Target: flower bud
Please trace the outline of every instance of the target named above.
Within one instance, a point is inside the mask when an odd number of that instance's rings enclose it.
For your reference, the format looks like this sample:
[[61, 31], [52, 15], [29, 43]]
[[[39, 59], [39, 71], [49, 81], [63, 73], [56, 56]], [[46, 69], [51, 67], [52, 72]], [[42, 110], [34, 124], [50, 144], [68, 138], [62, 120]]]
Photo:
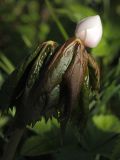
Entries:
[[96, 47], [100, 41], [102, 36], [102, 27], [101, 20], [99, 15], [95, 15], [97, 16], [91, 16], [84, 19], [78, 23], [76, 27], [75, 34], [76, 38], [80, 38], [83, 42], [85, 46], [92, 48]]

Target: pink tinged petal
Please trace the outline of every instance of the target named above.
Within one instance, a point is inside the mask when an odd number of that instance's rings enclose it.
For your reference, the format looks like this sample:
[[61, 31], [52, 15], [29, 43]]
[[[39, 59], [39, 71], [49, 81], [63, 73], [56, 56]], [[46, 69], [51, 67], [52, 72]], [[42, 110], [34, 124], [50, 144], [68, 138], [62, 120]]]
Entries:
[[76, 38], [80, 38], [83, 42], [85, 46], [92, 48], [96, 47], [100, 41], [102, 36], [102, 27], [101, 20], [99, 15], [94, 16], [88, 17], [84, 19], [77, 24], [75, 34]]

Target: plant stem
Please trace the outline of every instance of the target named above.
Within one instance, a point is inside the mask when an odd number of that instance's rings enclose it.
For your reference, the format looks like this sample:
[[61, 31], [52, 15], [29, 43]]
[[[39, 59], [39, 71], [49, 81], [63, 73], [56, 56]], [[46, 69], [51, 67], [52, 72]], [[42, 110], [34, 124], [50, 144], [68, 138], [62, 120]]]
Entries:
[[15, 68], [13, 64], [11, 62], [5, 55], [0, 52], [0, 58], [1, 62], [0, 63], [0, 67], [4, 70], [9, 74], [10, 74]]
[[9, 141], [7, 145], [5, 147], [4, 153], [2, 159], [3, 160], [14, 160], [17, 148], [22, 136], [24, 132], [25, 128], [19, 128], [17, 129], [16, 129]]
[[50, 0], [45, 0], [46, 4], [51, 15], [53, 19], [56, 23], [58, 27], [61, 32], [61, 33], [65, 40], [67, 40], [69, 36], [68, 35], [64, 28], [63, 27], [63, 26], [54, 12], [54, 10], [52, 6], [49, 1]]
[[8, 74], [10, 74], [11, 73], [7, 66], [2, 62], [0, 60], [0, 68]]

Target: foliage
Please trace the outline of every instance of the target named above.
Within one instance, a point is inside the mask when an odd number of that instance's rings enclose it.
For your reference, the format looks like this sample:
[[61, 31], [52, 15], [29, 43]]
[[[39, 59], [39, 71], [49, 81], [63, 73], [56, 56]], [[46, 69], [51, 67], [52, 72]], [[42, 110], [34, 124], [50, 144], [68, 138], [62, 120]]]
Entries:
[[[23, 0], [19, 1], [15, 0], [2, 0], [0, 3], [0, 38], [1, 36], [0, 45], [0, 87], [6, 78], [23, 59], [25, 57], [33, 51], [35, 46], [39, 41], [42, 42], [48, 40], [53, 40], [59, 43], [63, 43], [67, 37], [71, 37], [74, 36], [75, 24], [81, 19], [87, 16], [98, 14], [101, 16], [103, 24], [103, 29], [104, 31], [102, 40], [97, 48], [90, 50], [99, 62], [101, 69], [101, 87], [100, 92], [97, 98], [91, 98], [89, 106], [90, 112], [87, 124], [84, 133], [80, 134], [77, 128], [69, 124], [67, 128], [66, 133], [63, 139], [63, 144], [61, 145], [62, 141], [60, 133], [60, 128], [58, 122], [54, 119], [50, 120], [46, 123], [44, 119], [36, 123], [35, 126], [27, 126], [27, 131], [20, 145], [20, 151], [19, 149], [18, 159], [24, 160], [30, 159], [33, 157], [37, 159], [44, 158], [42, 159], [47, 159], [64, 160], [68, 159], [73, 160], [85, 159], [83, 160], [118, 160], [120, 157], [120, 110], [119, 106], [120, 102], [120, 64], [119, 60], [120, 44], [120, 34], [119, 30], [120, 26], [120, 4], [119, 0], [114, 1], [110, 0], [103, 1], [101, 0], [68, 0], [64, 1], [58, 0], [48, 1], [40, 0]], [[5, 136], [5, 132], [8, 127], [9, 122], [14, 115], [12, 109], [3, 115], [0, 114], [0, 156], [3, 151], [3, 144], [6, 140]]]

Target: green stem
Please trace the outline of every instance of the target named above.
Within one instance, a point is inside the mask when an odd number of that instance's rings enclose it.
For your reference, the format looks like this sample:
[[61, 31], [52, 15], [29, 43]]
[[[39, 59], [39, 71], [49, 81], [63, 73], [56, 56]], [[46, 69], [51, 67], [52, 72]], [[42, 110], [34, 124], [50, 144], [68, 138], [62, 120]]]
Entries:
[[2, 62], [0, 60], [0, 68], [8, 74], [10, 74], [11, 73], [7, 66]]
[[61, 32], [61, 33], [65, 40], [67, 40], [69, 36], [68, 35], [67, 33], [63, 27], [63, 26], [59, 20], [54, 12], [54, 10], [52, 6], [49, 1], [50, 0], [45, 0], [46, 4], [51, 15], [53, 19], [56, 23], [56, 24]]
[[0, 57], [1, 61], [5, 64], [8, 69], [10, 73], [14, 70], [15, 67], [14, 66], [10, 61], [4, 54], [0, 53]]
[[7, 145], [6, 145], [2, 159], [3, 160], [14, 160], [17, 148], [22, 136], [24, 132], [25, 128], [19, 128], [21, 129], [16, 129], [14, 133], [10, 139]]

